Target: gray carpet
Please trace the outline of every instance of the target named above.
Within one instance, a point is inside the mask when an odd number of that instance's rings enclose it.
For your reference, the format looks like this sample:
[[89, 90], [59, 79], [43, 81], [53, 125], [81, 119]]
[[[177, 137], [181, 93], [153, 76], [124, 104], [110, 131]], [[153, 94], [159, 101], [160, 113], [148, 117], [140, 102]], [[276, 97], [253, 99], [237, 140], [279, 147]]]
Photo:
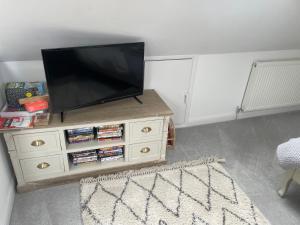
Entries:
[[[286, 141], [290, 138], [300, 136], [300, 112], [291, 113], [241, 120], [181, 129], [177, 129], [177, 141], [176, 150], [167, 152], [167, 159], [171, 162], [182, 160], [192, 160], [207, 155], [216, 155], [226, 158], [226, 164], [223, 165], [239, 185], [248, 195], [260, 209], [273, 225], [296, 225], [300, 224], [300, 186], [293, 183], [285, 199], [281, 199], [276, 192], [280, 182], [279, 175], [284, 172], [278, 165], [275, 156], [275, 150], [277, 145], [282, 142]], [[11, 225], [80, 225], [81, 221], [79, 207], [79, 184], [75, 183], [16, 195], [11, 221]]]

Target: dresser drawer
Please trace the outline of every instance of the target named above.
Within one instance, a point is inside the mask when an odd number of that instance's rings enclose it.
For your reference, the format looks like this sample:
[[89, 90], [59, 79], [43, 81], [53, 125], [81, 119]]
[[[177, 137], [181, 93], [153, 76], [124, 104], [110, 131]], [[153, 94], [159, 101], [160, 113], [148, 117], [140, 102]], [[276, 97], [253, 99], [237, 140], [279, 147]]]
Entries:
[[55, 155], [53, 156], [41, 157], [29, 159], [26, 159], [20, 160], [20, 163], [24, 178], [25, 182], [49, 178], [58, 174], [64, 172], [64, 168], [63, 161], [62, 157], [59, 155]]
[[145, 161], [158, 160], [160, 159], [161, 145], [161, 141], [154, 141], [156, 142], [151, 142], [135, 144], [130, 145], [129, 150], [129, 161]]
[[47, 132], [30, 134], [14, 135], [14, 140], [16, 147], [16, 149], [19, 155], [24, 155], [37, 156], [46, 155], [50, 153], [58, 152], [61, 150], [58, 132], [53, 131], [55, 132]]
[[130, 126], [130, 143], [135, 143], [148, 141], [157, 140], [161, 140], [162, 138], [162, 132], [163, 124], [163, 120], [148, 120], [150, 121], [146, 121], [131, 123]]

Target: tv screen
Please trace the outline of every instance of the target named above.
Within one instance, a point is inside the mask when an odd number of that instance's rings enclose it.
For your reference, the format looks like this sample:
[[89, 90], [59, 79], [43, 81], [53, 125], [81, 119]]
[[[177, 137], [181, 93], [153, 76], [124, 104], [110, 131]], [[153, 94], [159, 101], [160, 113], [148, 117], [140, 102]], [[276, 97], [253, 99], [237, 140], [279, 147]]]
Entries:
[[51, 112], [62, 112], [81, 107], [129, 97], [137, 96], [143, 94], [144, 72], [144, 42], [132, 43], [109, 45], [51, 49], [43, 49], [42, 54], [48, 88], [49, 89]]

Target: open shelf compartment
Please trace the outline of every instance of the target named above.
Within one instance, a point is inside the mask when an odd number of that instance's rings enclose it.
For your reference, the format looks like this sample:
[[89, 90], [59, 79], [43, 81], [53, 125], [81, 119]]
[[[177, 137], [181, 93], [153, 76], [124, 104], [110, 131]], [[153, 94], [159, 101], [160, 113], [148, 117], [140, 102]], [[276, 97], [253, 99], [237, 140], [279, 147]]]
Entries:
[[[80, 170], [87, 171], [100, 169], [104, 168], [108, 168], [116, 166], [122, 166], [122, 165], [125, 161], [125, 145], [119, 145], [115, 146], [111, 146], [111, 148], [116, 147], [114, 150], [118, 150], [120, 152], [121, 150], [121, 154], [114, 154], [110, 155], [108, 154], [104, 157], [101, 157], [101, 154], [98, 152], [101, 150], [105, 152], [106, 151], [102, 148], [99, 149], [99, 148], [86, 151], [82, 151], [74, 152], [67, 153], [68, 157], [69, 166], [69, 170], [72, 172]], [[93, 158], [95, 161], [89, 162], [85, 162], [75, 163], [76, 160], [74, 160], [74, 154], [79, 154], [81, 153], [90, 153], [89, 157]], [[109, 161], [102, 161], [102, 158], [106, 159], [110, 157], [117, 157], [119, 156], [120, 158], [108, 160]], [[95, 154], [96, 152], [96, 158], [97, 160], [95, 160]], [[108, 152], [110, 151], [106, 149], [107, 153]]]
[[91, 171], [102, 169], [117, 167], [120, 167], [124, 165], [125, 159], [123, 158], [120, 159], [112, 161], [101, 162], [99, 161], [87, 163], [83, 163], [78, 165], [73, 165], [71, 161], [69, 159], [69, 170], [72, 174], [72, 172], [76, 173], [78, 171], [86, 172]]
[[106, 147], [110, 147], [122, 145], [125, 145], [125, 142], [124, 137], [120, 140], [122, 141], [107, 141], [99, 142], [98, 140], [94, 140], [86, 142], [77, 143], [71, 144], [66, 143], [66, 150], [68, 153], [77, 152], [83, 151], [96, 149]]
[[[109, 125], [89, 127], [85, 127], [74, 129], [65, 130], [65, 134], [66, 150], [68, 153], [77, 152], [96, 149], [104, 147], [109, 147], [121, 145], [125, 145], [125, 124], [109, 124]], [[98, 130], [102, 128], [102, 135], [106, 136], [106, 138], [101, 138], [101, 140], [98, 139], [99, 135]], [[70, 139], [75, 140], [74, 143], [71, 143]], [[88, 133], [81, 132], [87, 130]], [[94, 131], [91, 136], [91, 130]], [[103, 134], [103, 130], [107, 132]], [[71, 138], [70, 135], [74, 135]], [[117, 134], [118, 136], [113, 136]], [[85, 134], [87, 138], [85, 139]]]

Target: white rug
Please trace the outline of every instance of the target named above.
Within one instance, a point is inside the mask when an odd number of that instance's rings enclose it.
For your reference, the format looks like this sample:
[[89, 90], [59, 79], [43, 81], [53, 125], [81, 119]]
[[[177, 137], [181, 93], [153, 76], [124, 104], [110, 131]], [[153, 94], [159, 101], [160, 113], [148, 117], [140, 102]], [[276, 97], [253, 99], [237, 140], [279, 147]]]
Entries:
[[180, 225], [263, 225], [270, 224], [242, 190], [236, 184], [220, 164], [211, 158], [206, 160], [199, 160], [188, 162], [184, 162], [158, 167], [149, 168], [113, 175], [97, 177], [97, 179], [89, 178], [81, 180], [81, 201], [82, 219], [84, 225], [94, 225], [98, 224], [107, 225]]

